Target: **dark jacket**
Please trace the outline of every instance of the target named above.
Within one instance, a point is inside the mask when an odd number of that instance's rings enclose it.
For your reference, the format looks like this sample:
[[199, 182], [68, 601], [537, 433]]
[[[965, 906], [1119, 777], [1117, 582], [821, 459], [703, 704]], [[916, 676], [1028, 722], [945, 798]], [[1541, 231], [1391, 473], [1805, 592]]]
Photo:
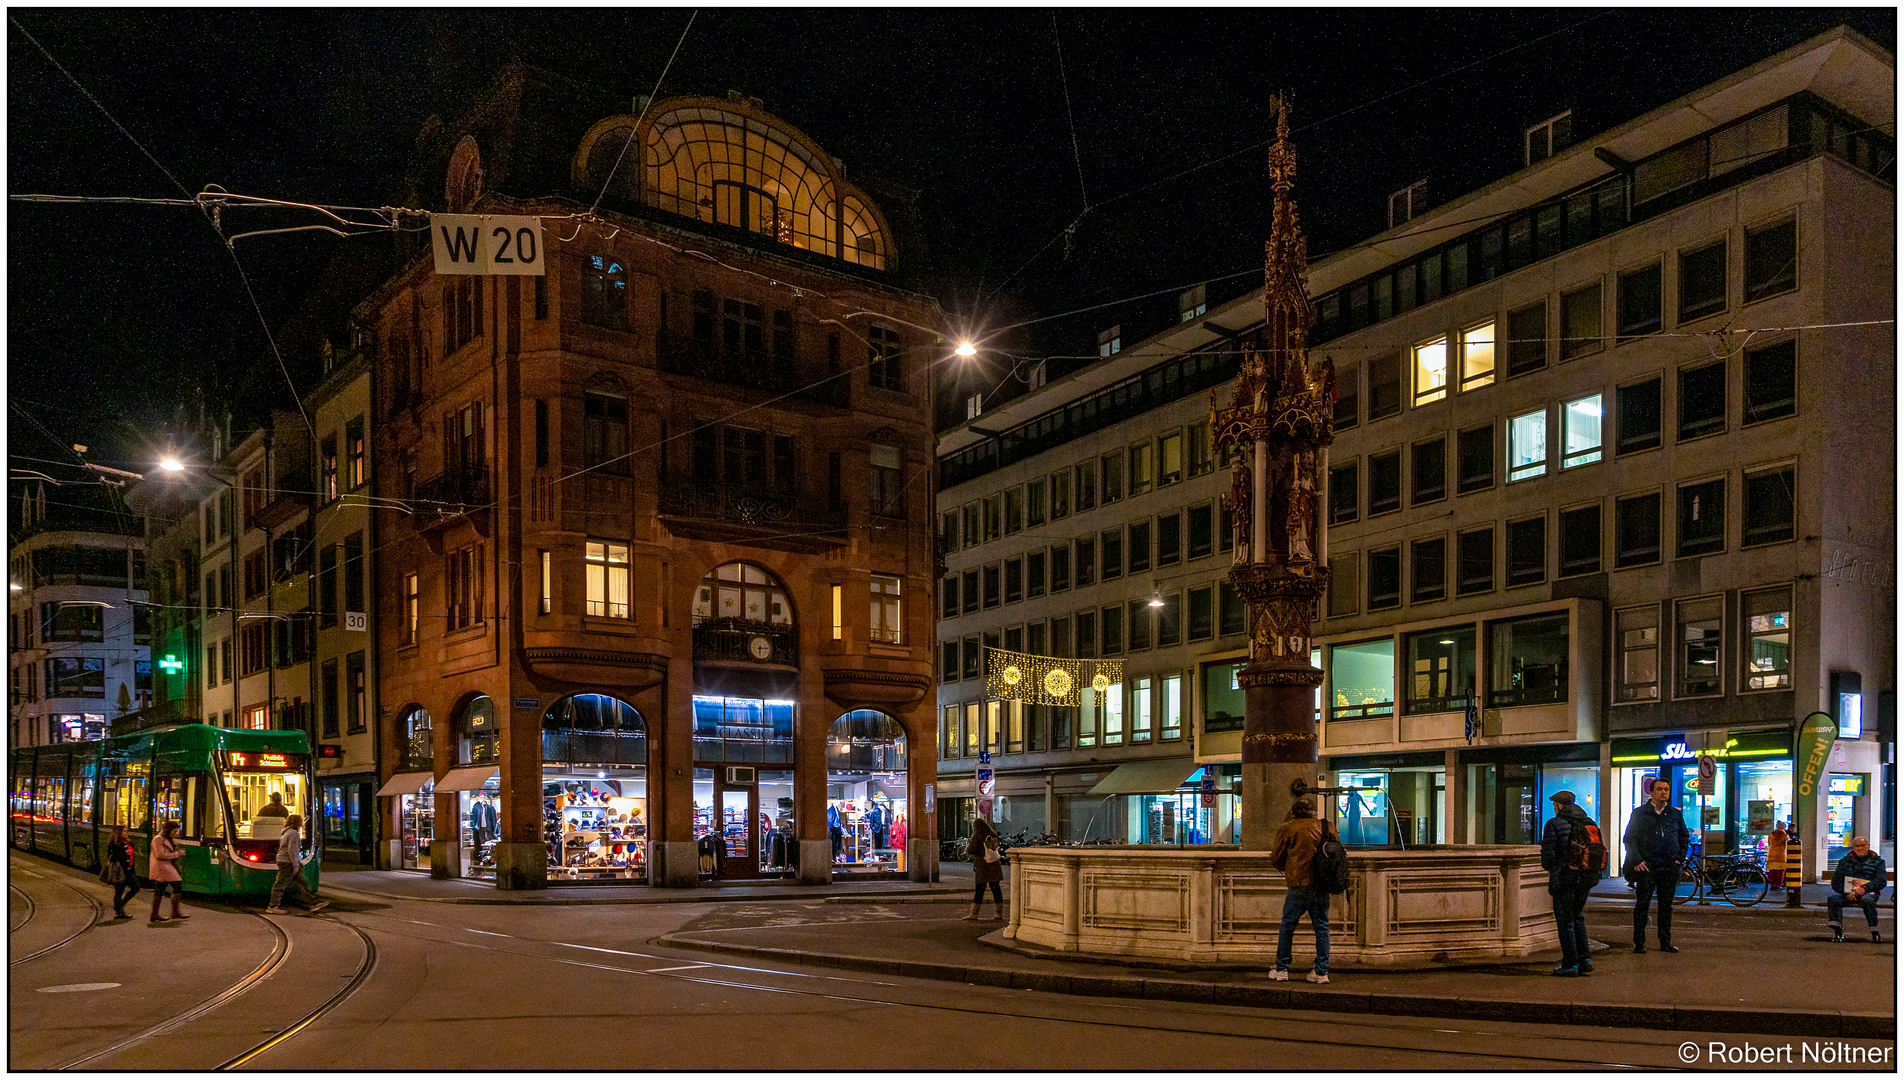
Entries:
[[122, 842], [115, 842], [109, 838], [105, 848], [107, 860], [109, 864], [120, 866], [129, 873], [133, 872], [136, 856], [136, 852], [130, 840]]
[[[1301, 817], [1285, 821], [1277, 832], [1270, 856], [1270, 864], [1284, 873], [1287, 885], [1294, 887], [1312, 888], [1314, 884], [1314, 862], [1317, 851], [1325, 836], [1325, 825], [1319, 818]], [[1328, 835], [1334, 836], [1334, 829], [1328, 829]]]
[[996, 844], [998, 835], [994, 827], [981, 818], [975, 821], [973, 834], [967, 844], [967, 854], [972, 859], [975, 883], [1002, 882], [1005, 856], [1002, 851], [998, 862], [988, 862], [984, 857], [984, 843], [988, 837]]
[[1664, 809], [1656, 812], [1650, 800], [1632, 810], [1622, 838], [1626, 851], [1625, 862], [1630, 877], [1637, 862], [1644, 861], [1648, 864], [1648, 872], [1659, 873], [1676, 870], [1684, 862], [1689, 848], [1690, 834], [1680, 810], [1669, 803]]
[[1589, 890], [1599, 880], [1598, 871], [1572, 871], [1567, 868], [1570, 847], [1577, 829], [1592, 820], [1576, 805], [1569, 805], [1565, 811], [1549, 819], [1544, 828], [1541, 846], [1541, 865], [1550, 874], [1549, 889], [1550, 895]]
[[1842, 896], [1848, 892], [1847, 877], [1861, 878], [1867, 880], [1866, 893], [1874, 899], [1880, 895], [1887, 883], [1885, 862], [1874, 850], [1862, 857], [1850, 852], [1840, 859], [1832, 875], [1832, 888]]

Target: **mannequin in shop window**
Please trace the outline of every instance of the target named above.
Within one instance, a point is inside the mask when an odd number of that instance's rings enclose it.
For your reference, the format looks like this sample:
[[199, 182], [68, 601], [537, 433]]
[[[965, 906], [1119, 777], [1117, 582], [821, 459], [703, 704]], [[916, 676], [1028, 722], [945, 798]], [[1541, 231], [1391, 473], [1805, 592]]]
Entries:
[[476, 849], [482, 849], [496, 833], [498, 815], [494, 802], [487, 793], [478, 793], [473, 801], [469, 817], [469, 821]]
[[904, 850], [907, 836], [907, 822], [903, 813], [896, 813], [891, 824], [888, 837], [892, 848], [902, 851]]
[[843, 833], [840, 813], [837, 805], [829, 804], [827, 815], [829, 835], [833, 859], [836, 863], [841, 859], [843, 847]]
[[877, 849], [886, 847], [887, 818], [878, 800], [870, 801], [866, 814], [866, 819], [870, 831], [872, 848]]

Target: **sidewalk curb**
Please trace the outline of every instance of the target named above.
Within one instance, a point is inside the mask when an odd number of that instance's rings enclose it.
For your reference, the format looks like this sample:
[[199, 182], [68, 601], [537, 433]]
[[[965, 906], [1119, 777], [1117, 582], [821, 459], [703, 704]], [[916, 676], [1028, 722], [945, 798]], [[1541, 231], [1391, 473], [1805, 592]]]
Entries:
[[[1006, 988], [1091, 996], [1145, 998], [1221, 1005], [1439, 1018], [1528, 1022], [1528, 1004], [1515, 1001], [1302, 988], [1302, 984], [1261, 984], [1207, 983], [1188, 979], [1085, 975], [871, 958], [707, 940], [684, 935], [662, 935], [654, 943], [672, 947], [749, 956], [785, 962]], [[1895, 1039], [1896, 1016], [1826, 1010], [1768, 1013], [1757, 1009], [1599, 1004], [1576, 1002], [1556, 1008], [1535, 1022], [1726, 1033]]]
[[653, 896], [627, 897], [571, 897], [520, 899], [492, 899], [480, 896], [418, 896], [352, 888], [326, 881], [322, 886], [323, 892], [348, 897], [443, 904], [509, 907], [549, 906], [593, 906], [755, 902], [784, 902], [800, 900], [817, 900], [830, 903], [957, 902], [963, 893], [939, 890], [897, 893], [875, 893], [844, 897], [828, 894], [807, 894], [782, 896], [736, 895], [717, 889], [656, 889]]

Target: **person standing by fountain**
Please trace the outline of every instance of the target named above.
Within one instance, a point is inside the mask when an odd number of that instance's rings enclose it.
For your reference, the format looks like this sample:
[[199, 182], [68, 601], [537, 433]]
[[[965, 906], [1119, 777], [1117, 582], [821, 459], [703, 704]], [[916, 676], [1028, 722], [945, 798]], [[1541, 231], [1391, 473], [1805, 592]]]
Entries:
[[1333, 828], [1317, 818], [1314, 796], [1304, 795], [1294, 801], [1291, 818], [1278, 829], [1270, 855], [1270, 864], [1284, 873], [1287, 889], [1280, 925], [1275, 968], [1268, 977], [1273, 981], [1287, 981], [1292, 955], [1294, 929], [1304, 913], [1309, 915], [1316, 937], [1316, 960], [1307, 981], [1320, 984], [1328, 983], [1330, 944], [1329, 909], [1331, 894], [1316, 885], [1314, 867], [1317, 852], [1326, 837], [1335, 836]]

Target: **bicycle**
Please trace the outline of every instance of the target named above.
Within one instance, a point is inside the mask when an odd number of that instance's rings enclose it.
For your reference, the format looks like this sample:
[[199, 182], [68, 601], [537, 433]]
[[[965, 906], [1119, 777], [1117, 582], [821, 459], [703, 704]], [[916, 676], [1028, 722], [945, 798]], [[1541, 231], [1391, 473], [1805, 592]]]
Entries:
[[1681, 906], [1710, 892], [1739, 907], [1752, 907], [1765, 899], [1769, 889], [1769, 878], [1762, 865], [1757, 862], [1756, 853], [1736, 852], [1713, 856], [1705, 856], [1695, 850], [1687, 858], [1673, 897], [1674, 906]]

